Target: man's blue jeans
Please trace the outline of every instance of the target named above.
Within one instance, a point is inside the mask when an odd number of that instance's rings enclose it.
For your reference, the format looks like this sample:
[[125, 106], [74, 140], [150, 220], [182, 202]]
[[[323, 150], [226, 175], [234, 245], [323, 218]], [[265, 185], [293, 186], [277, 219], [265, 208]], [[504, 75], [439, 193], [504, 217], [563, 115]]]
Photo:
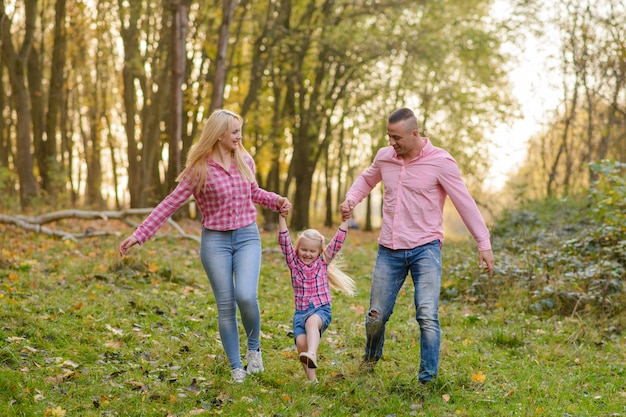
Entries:
[[421, 382], [428, 382], [437, 376], [438, 369], [440, 342], [440, 325], [438, 317], [438, 305], [441, 283], [441, 253], [439, 240], [411, 249], [393, 250], [385, 247], [379, 246], [373, 274], [370, 295], [370, 308], [367, 313], [366, 320], [366, 336], [365, 361], [377, 361], [382, 357], [386, 324], [392, 314], [398, 293], [410, 272], [414, 285], [414, 301], [416, 308], [416, 318], [420, 328], [420, 353], [421, 357], [418, 377]]
[[239, 336], [237, 318], [237, 307], [239, 307], [243, 325], [248, 337], [247, 346], [249, 350], [258, 350], [260, 346], [260, 312], [258, 302], [258, 284], [261, 260], [261, 243], [259, 231], [256, 222], [250, 225], [233, 231], [214, 231], [203, 228], [200, 252], [201, 260], [211, 285], [216, 301], [218, 312], [218, 323], [221, 340], [232, 369], [243, 368], [240, 352]]

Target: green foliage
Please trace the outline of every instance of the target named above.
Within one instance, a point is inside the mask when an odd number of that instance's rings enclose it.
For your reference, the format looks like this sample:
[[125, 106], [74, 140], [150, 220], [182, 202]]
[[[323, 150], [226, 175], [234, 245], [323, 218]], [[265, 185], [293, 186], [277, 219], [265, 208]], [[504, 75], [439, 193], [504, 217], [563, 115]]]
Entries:
[[593, 206], [591, 212], [596, 223], [601, 226], [600, 234], [605, 238], [615, 241], [623, 240], [626, 235], [626, 163], [615, 161], [604, 160], [590, 164], [592, 170], [598, 178], [591, 189], [590, 194]]
[[527, 291], [531, 298], [528, 304], [528, 309], [551, 314], [555, 309], [564, 314], [573, 314], [582, 310], [608, 317], [618, 317], [624, 310], [625, 302], [624, 279], [626, 272], [626, 194], [624, 164], [610, 161], [602, 161], [590, 165], [598, 179], [591, 189], [575, 198], [526, 202], [521, 208], [504, 213], [493, 231], [501, 270], [499, 285], [513, 283]]

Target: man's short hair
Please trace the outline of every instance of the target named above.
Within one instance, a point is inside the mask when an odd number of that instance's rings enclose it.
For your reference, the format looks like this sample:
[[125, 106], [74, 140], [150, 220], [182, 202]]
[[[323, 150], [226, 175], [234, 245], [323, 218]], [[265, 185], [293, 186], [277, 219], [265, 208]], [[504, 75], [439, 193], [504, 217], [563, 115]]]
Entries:
[[412, 126], [412, 130], [419, 130], [419, 126], [418, 123], [417, 118], [412, 110], [408, 108], [400, 108], [391, 113], [388, 119], [388, 124], [393, 124], [397, 123], [401, 121], [410, 120], [415, 124]]

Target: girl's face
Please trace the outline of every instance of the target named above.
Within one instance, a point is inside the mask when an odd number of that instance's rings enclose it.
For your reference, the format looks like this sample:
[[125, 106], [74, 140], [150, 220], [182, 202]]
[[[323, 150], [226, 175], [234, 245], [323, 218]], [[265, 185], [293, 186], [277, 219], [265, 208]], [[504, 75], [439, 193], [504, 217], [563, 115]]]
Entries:
[[297, 253], [298, 258], [305, 264], [308, 265], [315, 261], [320, 255], [320, 242], [312, 239], [302, 238], [299, 245]]

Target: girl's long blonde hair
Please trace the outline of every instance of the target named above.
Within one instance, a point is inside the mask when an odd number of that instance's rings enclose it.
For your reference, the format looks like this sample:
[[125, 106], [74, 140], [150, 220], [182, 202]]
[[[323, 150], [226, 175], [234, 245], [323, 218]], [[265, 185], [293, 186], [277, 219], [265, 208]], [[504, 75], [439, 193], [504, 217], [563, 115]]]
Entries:
[[318, 230], [312, 229], [306, 229], [298, 234], [298, 235], [295, 245], [296, 254], [298, 252], [302, 239], [307, 239], [312, 241], [319, 242], [319, 247], [320, 253], [327, 265], [327, 273], [330, 286], [333, 289], [343, 292], [348, 295], [354, 295], [356, 291], [356, 285], [353, 279], [341, 270], [342, 259], [341, 258], [340, 253], [337, 253], [334, 259], [327, 259], [329, 258], [325, 250], [325, 238]]
[[[228, 130], [232, 129], [233, 121], [236, 120], [243, 126], [243, 120], [241, 116], [228, 110], [222, 109], [218, 109], [213, 112], [206, 122], [198, 142], [192, 146], [188, 154], [184, 170], [177, 176], [176, 181], [180, 181], [183, 177], [188, 176], [191, 181], [196, 184], [196, 192], [199, 193], [206, 189], [207, 178], [207, 159], [212, 156], [218, 143], [218, 138]], [[250, 167], [245, 161], [244, 156], [249, 154], [240, 141], [233, 155], [237, 169], [243, 178], [251, 182], [255, 181], [254, 173]]]

